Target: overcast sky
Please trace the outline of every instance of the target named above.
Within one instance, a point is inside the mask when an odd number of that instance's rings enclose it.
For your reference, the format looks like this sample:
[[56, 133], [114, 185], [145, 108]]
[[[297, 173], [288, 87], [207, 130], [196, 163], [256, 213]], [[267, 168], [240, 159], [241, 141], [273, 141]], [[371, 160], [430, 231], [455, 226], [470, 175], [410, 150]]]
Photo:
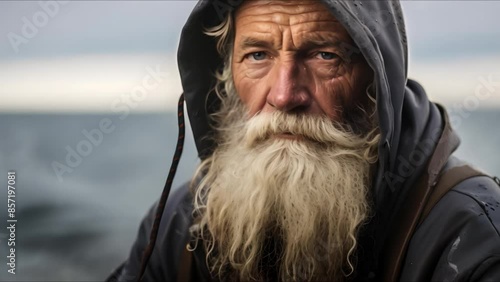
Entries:
[[[162, 111], [172, 108], [181, 90], [175, 59], [175, 54], [181, 29], [196, 1], [153, 1], [149, 2], [117, 1], [85, 1], [62, 4], [52, 1], [32, 2], [28, 1], [6, 2], [0, 3], [0, 105], [0, 111], [88, 111], [111, 112], [114, 103], [130, 94], [153, 68], [169, 74], [133, 109], [139, 111]], [[410, 49], [410, 76], [421, 82], [434, 100], [448, 104], [459, 103], [474, 93], [482, 78], [495, 77], [500, 81], [500, 18], [500, 1], [403, 1], [403, 7], [406, 18]], [[500, 88], [481, 106], [500, 107]]]

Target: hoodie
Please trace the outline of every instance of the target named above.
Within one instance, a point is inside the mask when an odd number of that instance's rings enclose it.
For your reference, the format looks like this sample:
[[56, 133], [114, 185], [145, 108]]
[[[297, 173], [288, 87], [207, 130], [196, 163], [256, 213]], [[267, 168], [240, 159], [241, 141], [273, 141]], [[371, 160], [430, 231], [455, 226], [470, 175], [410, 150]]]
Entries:
[[[443, 171], [464, 163], [451, 156], [459, 144], [459, 138], [449, 127], [445, 109], [429, 100], [422, 86], [415, 81], [408, 78], [408, 47], [402, 10], [399, 1], [348, 1], [322, 0], [332, 14], [347, 30], [374, 73], [374, 83], [380, 132], [379, 157], [370, 193], [373, 205], [374, 216], [358, 235], [360, 244], [354, 280], [364, 281], [381, 279], [384, 260], [392, 233], [397, 228], [397, 214], [407, 202], [409, 193], [425, 173], [434, 182]], [[480, 280], [484, 278], [500, 278], [500, 213], [487, 208], [485, 203], [496, 204], [500, 203], [500, 193], [496, 183], [487, 177], [475, 177], [462, 182], [444, 196], [414, 233], [407, 251], [400, 277], [401, 281], [456, 280]], [[210, 155], [216, 146], [211, 140], [214, 133], [208, 116], [218, 110], [219, 100], [213, 90], [215, 83], [214, 73], [221, 68], [223, 62], [216, 49], [216, 40], [202, 33], [205, 27], [218, 25], [226, 15], [236, 9], [244, 0], [201, 0], [193, 10], [183, 29], [178, 50], [178, 62], [187, 109], [199, 157], [203, 159]], [[191, 196], [186, 186], [177, 190], [168, 200], [159, 229], [157, 244], [149, 261], [144, 278], [149, 281], [171, 281], [176, 279], [182, 250], [189, 239], [188, 229], [190, 224]], [[153, 222], [155, 206], [143, 221], [136, 241], [127, 260], [114, 274], [121, 281], [131, 281], [137, 278], [142, 253]], [[198, 279], [207, 274], [201, 253], [195, 258], [200, 269]], [[439, 143], [445, 150], [436, 161], [429, 162]], [[485, 186], [479, 193], [475, 189], [479, 186]]]

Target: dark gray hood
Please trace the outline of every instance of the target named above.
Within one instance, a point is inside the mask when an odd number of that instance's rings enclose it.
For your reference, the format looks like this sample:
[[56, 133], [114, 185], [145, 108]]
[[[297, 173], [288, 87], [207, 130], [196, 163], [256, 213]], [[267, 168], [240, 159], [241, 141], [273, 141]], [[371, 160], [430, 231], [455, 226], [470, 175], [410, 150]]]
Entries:
[[[379, 146], [379, 161], [372, 189], [372, 194], [376, 216], [366, 228], [366, 234], [373, 234], [366, 240], [377, 241], [375, 246], [365, 248], [363, 252], [369, 252], [371, 256], [378, 257], [383, 249], [383, 243], [394, 215], [404, 199], [407, 191], [422, 173], [441, 133], [444, 124], [442, 110], [429, 100], [424, 90], [418, 83], [407, 78], [408, 68], [408, 52], [406, 35], [402, 11], [398, 1], [325, 1], [331, 12], [346, 28], [368, 63], [374, 71], [379, 124], [382, 136]], [[217, 53], [214, 39], [203, 34], [203, 28], [220, 23], [226, 14], [238, 6], [243, 0], [200, 1], [194, 9], [183, 30], [178, 53], [178, 61], [188, 112], [200, 158], [210, 155], [215, 146], [209, 138], [213, 132], [210, 127], [208, 115], [218, 109], [218, 101], [215, 94], [211, 90], [215, 83], [214, 73], [222, 66], [222, 60]], [[449, 144], [454, 150], [458, 145], [458, 141]]]

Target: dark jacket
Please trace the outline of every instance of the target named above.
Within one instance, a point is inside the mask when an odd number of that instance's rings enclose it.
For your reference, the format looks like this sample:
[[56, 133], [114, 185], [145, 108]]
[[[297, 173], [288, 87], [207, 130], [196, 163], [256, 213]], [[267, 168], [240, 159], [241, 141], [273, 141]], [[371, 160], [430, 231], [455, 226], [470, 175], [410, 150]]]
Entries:
[[[429, 101], [424, 89], [416, 82], [407, 78], [408, 62], [407, 41], [401, 8], [398, 1], [348, 1], [324, 0], [335, 17], [344, 25], [375, 74], [377, 109], [381, 138], [379, 145], [379, 159], [371, 190], [375, 216], [360, 232], [357, 266], [353, 279], [360, 281], [377, 281], [381, 279], [388, 248], [398, 224], [397, 216], [408, 202], [410, 193], [424, 176], [436, 180], [445, 171], [463, 162], [451, 156], [459, 144], [459, 139], [449, 127], [444, 109]], [[410, 240], [399, 281], [500, 281], [500, 189], [491, 178], [483, 176], [471, 178], [457, 185], [438, 202], [422, 224], [417, 227]], [[233, 11], [243, 0], [214, 0], [210, 1], [200, 1], [193, 11], [183, 30], [178, 53], [179, 67], [190, 121], [199, 155], [202, 160], [210, 155], [215, 146], [210, 140], [213, 133], [210, 126], [208, 115], [218, 110], [219, 101], [212, 90], [215, 82], [213, 74], [223, 63], [216, 50], [214, 39], [203, 34], [203, 28], [220, 23], [226, 13]], [[188, 229], [191, 224], [192, 198], [185, 185], [174, 191], [168, 200], [161, 223], [156, 246], [145, 274], [146, 281], [176, 281], [180, 257], [189, 239]], [[115, 274], [119, 281], [132, 281], [137, 279], [142, 252], [148, 242], [150, 231], [154, 217], [154, 206], [143, 221], [129, 258]], [[203, 251], [198, 247], [194, 256], [199, 280], [207, 274]], [[435, 162], [429, 161], [440, 145], [443, 149]]]

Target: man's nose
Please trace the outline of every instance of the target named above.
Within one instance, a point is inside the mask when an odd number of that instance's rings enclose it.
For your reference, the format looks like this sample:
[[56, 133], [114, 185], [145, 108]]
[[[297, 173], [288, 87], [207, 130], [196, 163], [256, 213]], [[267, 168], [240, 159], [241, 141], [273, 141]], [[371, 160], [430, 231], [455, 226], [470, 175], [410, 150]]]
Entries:
[[278, 110], [287, 112], [294, 111], [305, 111], [311, 103], [312, 99], [307, 89], [305, 81], [307, 74], [300, 71], [299, 67], [295, 61], [288, 61], [286, 62], [281, 62], [275, 66], [276, 75], [273, 81], [267, 97], [267, 103], [274, 108]]

